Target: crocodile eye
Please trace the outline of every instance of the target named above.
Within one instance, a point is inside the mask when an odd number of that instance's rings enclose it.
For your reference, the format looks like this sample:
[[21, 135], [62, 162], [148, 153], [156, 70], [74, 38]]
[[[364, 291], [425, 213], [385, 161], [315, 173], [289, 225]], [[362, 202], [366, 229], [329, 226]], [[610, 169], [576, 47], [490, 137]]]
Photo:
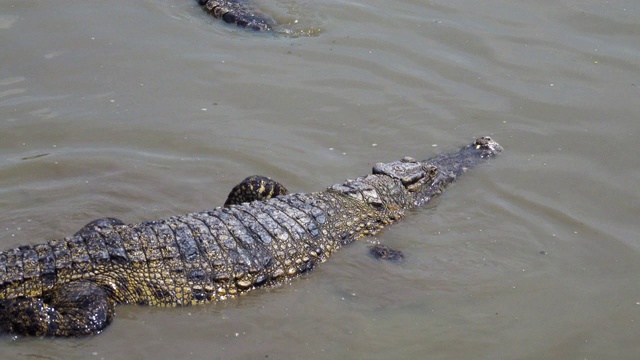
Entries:
[[438, 169], [436, 166], [428, 164], [422, 166], [422, 176], [414, 182], [407, 184], [403, 183], [409, 192], [417, 192], [421, 190], [426, 184], [430, 184], [434, 178], [438, 175]]

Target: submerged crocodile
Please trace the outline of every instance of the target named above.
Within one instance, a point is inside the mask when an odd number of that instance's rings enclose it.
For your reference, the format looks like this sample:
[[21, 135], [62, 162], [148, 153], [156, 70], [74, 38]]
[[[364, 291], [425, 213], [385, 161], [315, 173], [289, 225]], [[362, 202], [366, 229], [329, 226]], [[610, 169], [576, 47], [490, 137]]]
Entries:
[[265, 15], [255, 11], [245, 0], [197, 0], [199, 5], [207, 12], [215, 17], [223, 20], [228, 23], [242, 27], [258, 31], [271, 31], [276, 24], [275, 20]]
[[158, 306], [174, 306], [193, 305], [231, 298], [254, 289], [280, 285], [312, 269], [341, 247], [362, 237], [376, 234], [384, 227], [402, 218], [407, 210], [427, 203], [468, 169], [502, 151], [501, 145], [487, 137], [481, 137], [456, 152], [441, 154], [423, 162], [407, 157], [399, 161], [375, 164], [371, 174], [334, 185], [323, 191], [311, 193], [290, 193], [279, 183], [263, 177], [249, 177], [231, 191], [225, 207], [128, 225], [115, 218], [95, 219], [70, 237], [37, 245], [27, 245], [0, 252], [0, 331], [17, 334], [45, 336], [78, 336], [98, 333], [111, 323], [116, 304], [140, 304]]

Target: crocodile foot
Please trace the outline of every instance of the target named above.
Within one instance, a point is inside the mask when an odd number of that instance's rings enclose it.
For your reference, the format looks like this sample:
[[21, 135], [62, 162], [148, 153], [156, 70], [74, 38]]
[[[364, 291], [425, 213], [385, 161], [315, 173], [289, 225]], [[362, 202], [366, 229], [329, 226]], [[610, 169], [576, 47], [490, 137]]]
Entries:
[[79, 336], [95, 334], [102, 330], [112, 322], [114, 311], [114, 305], [109, 299], [105, 289], [89, 281], [77, 281], [57, 286], [44, 297], [21, 297], [0, 301], [0, 331], [22, 335], [43, 336]]
[[280, 183], [267, 177], [258, 175], [254, 175], [246, 178], [232, 189], [223, 207], [228, 207], [232, 205], [236, 205], [247, 202], [258, 201], [265, 201], [271, 198], [287, 194], [290, 192]]
[[369, 246], [369, 251], [371, 255], [380, 260], [395, 261], [400, 261], [404, 259], [404, 255], [401, 251], [393, 249], [385, 245], [380, 244], [377, 244]]

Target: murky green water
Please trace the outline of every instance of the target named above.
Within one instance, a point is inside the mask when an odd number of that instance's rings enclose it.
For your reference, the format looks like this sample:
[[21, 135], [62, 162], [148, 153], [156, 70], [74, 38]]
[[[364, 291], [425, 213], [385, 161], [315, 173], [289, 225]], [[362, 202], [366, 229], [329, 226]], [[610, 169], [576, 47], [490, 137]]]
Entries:
[[67, 340], [0, 337], [0, 358], [102, 359], [167, 358], [462, 359], [636, 359], [640, 354], [640, 239], [640, 162], [636, 153], [640, 111], [640, 3], [631, 0], [603, 1], [362, 1], [264, 0], [263, 8], [321, 29], [317, 37], [277, 38], [252, 34], [213, 21], [189, 0], [154, 0], [94, 2], [59, 0], [54, 3], [4, 0], [0, 4], [0, 239], [2, 249], [67, 236], [95, 217], [116, 216], [130, 223], [219, 206], [233, 185], [248, 174], [275, 176], [294, 191], [312, 191], [367, 173], [374, 162], [395, 160], [405, 155], [421, 158], [465, 144], [477, 135], [492, 135], [507, 149], [502, 157], [468, 175], [441, 198], [374, 239], [404, 251], [408, 260], [400, 265], [376, 262], [367, 256], [365, 242], [348, 247], [313, 272], [283, 288], [257, 291], [238, 299], [196, 308], [168, 309], [122, 306], [109, 330], [96, 337]]

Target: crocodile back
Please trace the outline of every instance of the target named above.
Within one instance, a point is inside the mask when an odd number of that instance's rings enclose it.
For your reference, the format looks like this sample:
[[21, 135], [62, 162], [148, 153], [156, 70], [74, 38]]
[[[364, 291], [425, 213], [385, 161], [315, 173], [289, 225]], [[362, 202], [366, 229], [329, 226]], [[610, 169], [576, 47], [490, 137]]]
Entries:
[[387, 215], [343, 194], [327, 191], [322, 193], [285, 195], [265, 202], [256, 201], [239, 205], [128, 225], [96, 226], [85, 228], [74, 236], [34, 246], [25, 246], [0, 253], [0, 299], [43, 296], [57, 285], [79, 280], [89, 280], [105, 288], [115, 303], [133, 303], [162, 306], [186, 305], [222, 299], [256, 287], [277, 285], [311, 269], [319, 262], [324, 262], [333, 251], [361, 236], [376, 233], [388, 219]]

